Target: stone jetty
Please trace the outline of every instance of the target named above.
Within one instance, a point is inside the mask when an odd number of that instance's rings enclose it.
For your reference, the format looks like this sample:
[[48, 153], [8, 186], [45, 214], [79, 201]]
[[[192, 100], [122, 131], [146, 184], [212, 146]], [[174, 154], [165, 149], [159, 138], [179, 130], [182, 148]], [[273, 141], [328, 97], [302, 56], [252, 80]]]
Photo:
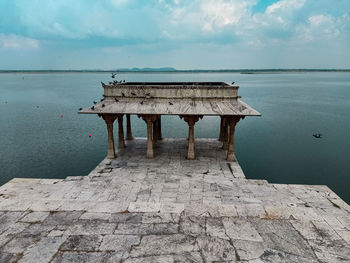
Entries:
[[126, 147], [118, 150], [116, 159], [104, 159], [88, 176], [70, 177], [63, 179], [14, 179], [0, 187], [0, 262], [201, 262], [247, 262], [251, 263], [276, 262], [350, 262], [350, 207], [326, 186], [273, 184], [263, 180], [247, 180], [238, 162], [229, 162], [217, 139], [196, 139], [196, 160], [187, 160], [188, 140], [166, 139], [157, 142], [153, 159], [146, 158], [147, 139], [138, 138], [126, 142]]

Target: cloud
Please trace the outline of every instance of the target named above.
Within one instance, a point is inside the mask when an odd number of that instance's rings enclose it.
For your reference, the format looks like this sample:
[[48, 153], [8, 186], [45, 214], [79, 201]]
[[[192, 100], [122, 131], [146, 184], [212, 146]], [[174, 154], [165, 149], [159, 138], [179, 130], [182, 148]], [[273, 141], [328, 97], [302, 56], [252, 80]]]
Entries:
[[38, 41], [34, 39], [16, 35], [10, 35], [0, 34], [0, 47], [6, 49], [35, 49], [39, 48], [39, 43]]
[[274, 13], [281, 12], [292, 9], [296, 9], [300, 8], [304, 5], [306, 0], [281, 0], [275, 3], [274, 3], [267, 7], [266, 12], [266, 14], [272, 14]]
[[[291, 55], [290, 50], [294, 50], [293, 62], [300, 56], [300, 61], [304, 61], [301, 57], [306, 57], [310, 52], [324, 54], [324, 50], [336, 49], [347, 54], [350, 41], [350, 4], [349, 0], [235, 0], [149, 0], [145, 1], [127, 0], [101, 0], [97, 1], [75, 0], [45, 0], [0, 0], [0, 49], [32, 49], [45, 50], [50, 53], [81, 51], [89, 58], [89, 50], [94, 50], [96, 58], [99, 49], [102, 55], [114, 53], [136, 63], [138, 57], [145, 65], [158, 56], [159, 60], [172, 55], [178, 63], [188, 61], [196, 53], [198, 58], [209, 52], [211, 58], [220, 57], [219, 64], [227, 56], [222, 52], [231, 53], [230, 59], [236, 57], [239, 49], [241, 58], [266, 60], [278, 56], [275, 61], [282, 61], [281, 57]], [[204, 50], [196, 52], [196, 48]]]

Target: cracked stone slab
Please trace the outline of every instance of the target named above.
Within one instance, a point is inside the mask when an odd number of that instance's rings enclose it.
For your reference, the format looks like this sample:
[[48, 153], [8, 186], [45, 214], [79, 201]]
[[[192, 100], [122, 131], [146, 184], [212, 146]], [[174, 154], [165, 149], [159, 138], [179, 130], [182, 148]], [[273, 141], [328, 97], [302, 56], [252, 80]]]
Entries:
[[197, 238], [197, 244], [205, 258], [210, 262], [215, 261], [225, 261], [236, 262], [237, 257], [236, 254], [235, 249], [228, 240], [226, 240], [216, 237], [205, 237], [201, 236]]
[[196, 243], [195, 238], [181, 234], [176, 234], [172, 235], [150, 235], [142, 237], [140, 245], [132, 248], [131, 253], [130, 252], [131, 257], [136, 257], [154, 255], [179, 254], [188, 252], [192, 252], [196, 250], [195, 242]]
[[67, 235], [85, 235], [104, 234], [113, 234], [114, 231], [116, 227], [116, 224], [112, 223], [107, 223], [103, 221], [95, 220], [91, 221], [79, 221], [75, 223], [70, 225], [67, 229], [65, 233]]
[[57, 252], [58, 249], [65, 239], [64, 237], [44, 237], [37, 243], [25, 251], [22, 258], [18, 261], [20, 262], [30, 263], [45, 262], [50, 262], [50, 261]]
[[21, 222], [34, 223], [42, 222], [48, 217], [50, 213], [48, 212], [32, 212], [28, 214], [20, 220]]
[[139, 244], [140, 242], [140, 236], [134, 235], [105, 235], [102, 242], [100, 246], [100, 250], [103, 251], [114, 251], [122, 253], [128, 253], [129, 250], [130, 252], [131, 247]]
[[74, 263], [89, 262], [118, 263], [119, 263], [123, 257], [124, 256], [119, 253], [111, 252], [70, 252], [66, 251], [68, 252], [59, 252], [56, 256], [51, 262], [54, 263]]
[[158, 212], [160, 211], [161, 203], [145, 202], [131, 202], [128, 208], [128, 211], [131, 212]]
[[72, 236], [67, 237], [66, 241], [63, 244], [60, 249], [62, 251], [97, 251], [102, 241], [102, 236], [100, 235], [70, 235]]

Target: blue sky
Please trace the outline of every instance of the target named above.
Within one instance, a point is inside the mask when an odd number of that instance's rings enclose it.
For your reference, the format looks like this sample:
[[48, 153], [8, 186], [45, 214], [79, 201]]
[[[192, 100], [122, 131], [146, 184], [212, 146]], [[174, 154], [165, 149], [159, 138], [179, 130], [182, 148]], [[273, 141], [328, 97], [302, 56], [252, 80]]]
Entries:
[[350, 68], [350, 0], [184, 0], [58, 0], [0, 0], [0, 69], [112, 69], [130, 67], [174, 67], [178, 69], [269, 68]]

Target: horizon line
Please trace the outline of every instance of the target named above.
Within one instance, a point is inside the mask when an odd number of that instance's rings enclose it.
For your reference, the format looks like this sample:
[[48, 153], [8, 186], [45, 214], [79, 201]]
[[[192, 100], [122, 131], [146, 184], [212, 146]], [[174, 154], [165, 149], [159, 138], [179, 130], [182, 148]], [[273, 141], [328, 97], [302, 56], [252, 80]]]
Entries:
[[332, 71], [334, 72], [338, 71], [341, 72], [341, 71], [345, 72], [350, 71], [350, 69], [342, 68], [272, 68], [256, 69], [252, 68], [236, 69], [176, 69], [171, 67], [151, 68], [130, 68], [108, 69], [0, 69], [0, 73], [25, 73], [48, 72], [54, 73], [57, 72], [89, 72], [93, 73], [94, 72], [109, 73], [113, 72], [122, 73], [128, 73], [149, 72], [153, 73], [162, 72], [215, 72], [241, 72], [245, 73], [264, 72], [291, 72], [295, 71], [302, 72], [302, 71], [309, 72], [328, 72]]

